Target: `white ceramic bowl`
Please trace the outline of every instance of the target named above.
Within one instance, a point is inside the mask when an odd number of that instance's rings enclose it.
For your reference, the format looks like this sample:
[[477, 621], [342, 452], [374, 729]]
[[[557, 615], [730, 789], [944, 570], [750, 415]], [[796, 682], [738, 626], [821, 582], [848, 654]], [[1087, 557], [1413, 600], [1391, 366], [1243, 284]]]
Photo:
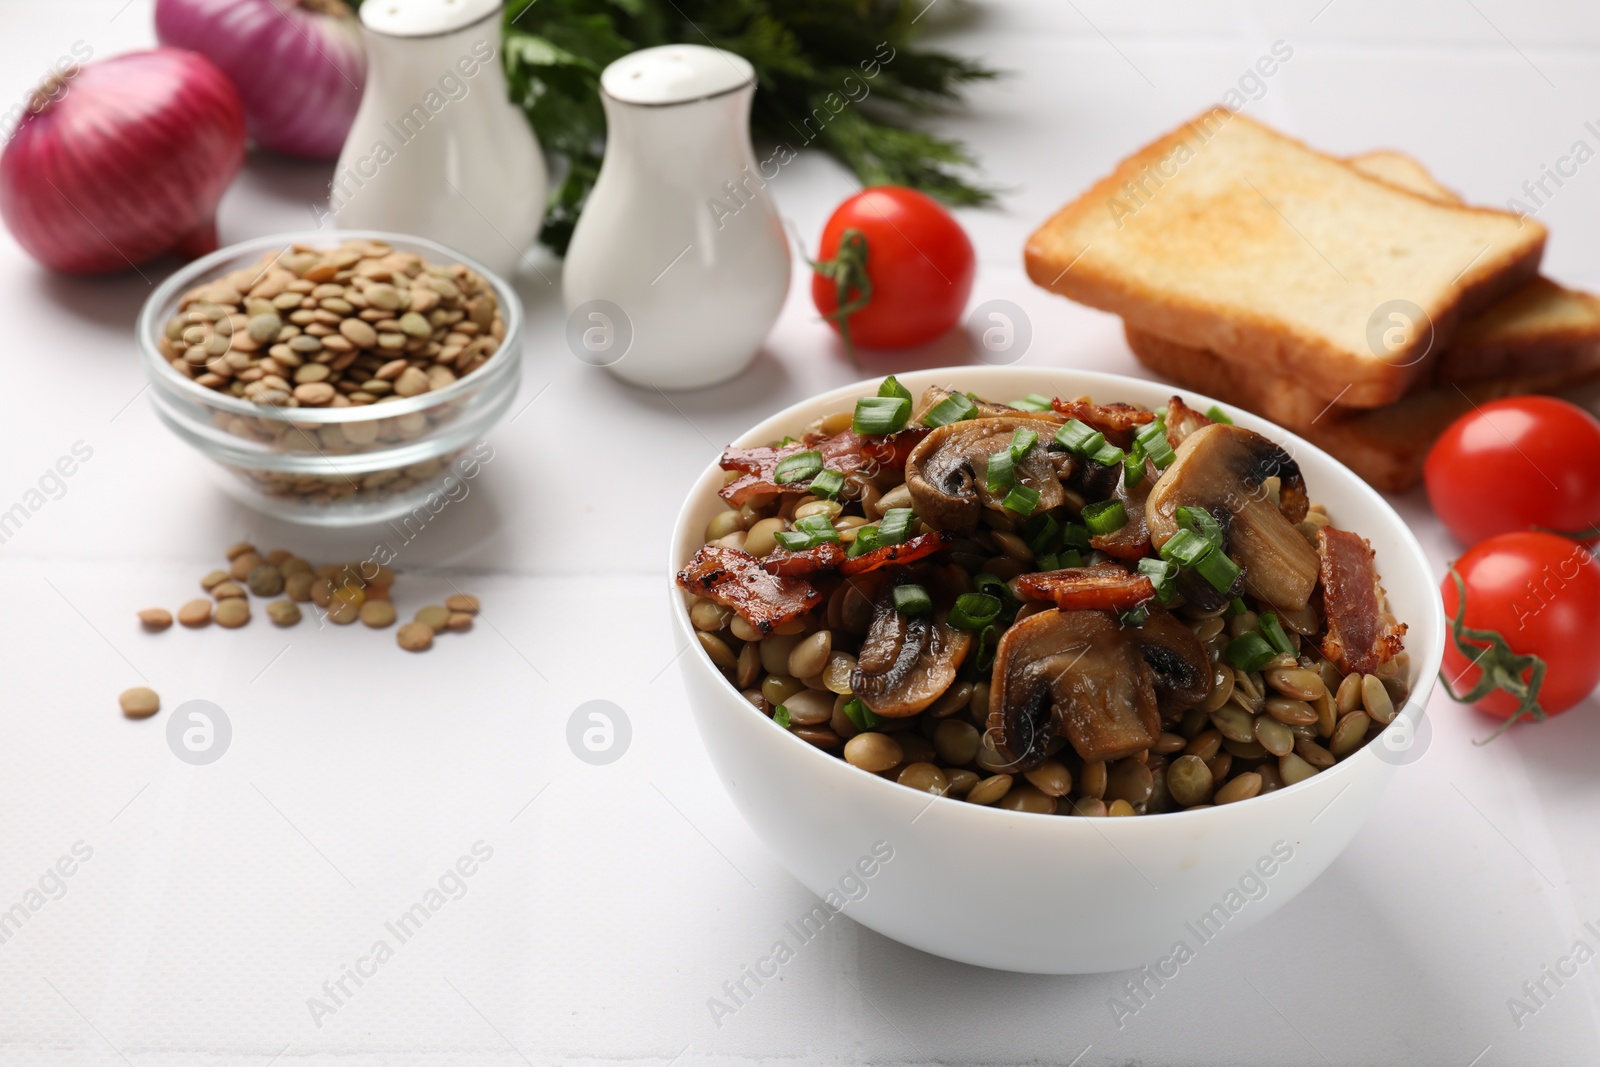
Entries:
[[[1252, 924], [1289, 902], [1336, 858], [1374, 809], [1398, 762], [1393, 733], [1415, 727], [1440, 665], [1445, 622], [1428, 560], [1407, 527], [1378, 494], [1327, 454], [1262, 419], [1228, 409], [1237, 423], [1271, 436], [1298, 457], [1311, 498], [1326, 505], [1336, 525], [1369, 538], [1395, 615], [1409, 626], [1413, 696], [1386, 733], [1322, 774], [1270, 794], [1223, 807], [1132, 818], [1098, 819], [1017, 813], [919, 793], [848, 765], [772, 724], [720, 674], [696, 643], [683, 596], [673, 585], [673, 613], [681, 639], [694, 647], [678, 661], [698, 728], [718, 774], [743, 816], [786, 868], [805, 886], [877, 932], [929, 953], [980, 966], [1035, 973], [1090, 973], [1152, 966], [1154, 974], [1172, 977], [1187, 952]], [[914, 394], [933, 384], [949, 384], [1001, 401], [1035, 392], [1161, 406], [1175, 392], [1170, 386], [1107, 374], [1052, 368], [960, 367], [899, 375]], [[716, 494], [725, 473], [713, 462], [696, 483], [677, 521], [668, 565], [674, 574], [702, 543], [705, 524], [723, 506]], [[876, 380], [834, 390], [765, 419], [735, 442], [747, 446], [776, 439], [877, 389]], [[1181, 390], [1188, 403], [1204, 411], [1213, 401]]]

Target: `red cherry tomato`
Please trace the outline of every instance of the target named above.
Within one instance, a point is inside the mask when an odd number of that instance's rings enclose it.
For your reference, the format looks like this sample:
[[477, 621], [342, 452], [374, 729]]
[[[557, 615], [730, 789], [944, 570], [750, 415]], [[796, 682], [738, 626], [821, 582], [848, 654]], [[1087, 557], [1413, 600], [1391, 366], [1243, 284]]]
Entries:
[[1550, 397], [1521, 396], [1486, 403], [1455, 421], [1432, 447], [1424, 469], [1429, 502], [1445, 526], [1463, 543], [1471, 545], [1497, 534], [1537, 527], [1591, 540], [1600, 524], [1600, 420], [1570, 402]]
[[[848, 340], [867, 348], [892, 349], [909, 347], [930, 341], [952, 328], [960, 319], [974, 283], [975, 259], [972, 243], [957, 221], [942, 206], [923, 194], [897, 185], [868, 188], [841, 204], [824, 228], [819, 253], [819, 269], [813, 278], [813, 299], [817, 308]], [[855, 258], [864, 253], [867, 285], [862, 285]], [[840, 315], [842, 287], [846, 314]]]
[[[1493, 537], [1469, 550], [1453, 565], [1465, 589], [1466, 607], [1462, 627], [1479, 635], [1463, 632], [1445, 644], [1442, 675], [1454, 695], [1470, 696], [1477, 707], [1500, 718], [1541, 717], [1559, 714], [1584, 701], [1600, 684], [1600, 564], [1585, 547], [1569, 539], [1538, 532], [1514, 532]], [[1532, 680], [1532, 664], [1511, 657], [1538, 657], [1545, 669], [1536, 695], [1538, 711], [1531, 710], [1514, 690]], [[1461, 602], [1455, 577], [1447, 574], [1440, 585], [1446, 615], [1454, 621]], [[1509, 679], [1510, 687], [1472, 696], [1485, 671]], [[1504, 647], [1498, 648], [1488, 632], [1500, 635]]]

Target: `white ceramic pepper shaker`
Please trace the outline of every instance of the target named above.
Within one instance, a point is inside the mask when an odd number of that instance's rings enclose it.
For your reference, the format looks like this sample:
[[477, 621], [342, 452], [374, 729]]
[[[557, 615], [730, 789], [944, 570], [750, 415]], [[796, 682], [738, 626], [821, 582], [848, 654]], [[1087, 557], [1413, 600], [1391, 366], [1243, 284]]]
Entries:
[[625, 351], [577, 353], [635, 384], [666, 389], [696, 389], [729, 379], [748, 367], [781, 310], [791, 277], [788, 242], [752, 150], [748, 123], [756, 83], [752, 65], [735, 54], [697, 45], [671, 45], [637, 51], [607, 66], [600, 81], [607, 120], [607, 144], [603, 165], [575, 230], [564, 268], [564, 297], [569, 314], [568, 338], [595, 338], [602, 344], [625, 342]]
[[364, 95], [330, 187], [330, 207], [339, 228], [384, 230], [427, 237], [458, 251], [505, 277], [511, 276], [536, 236], [544, 213], [547, 179], [542, 152], [524, 115], [510, 103], [499, 52], [502, 0], [365, 0], [359, 12], [370, 66]]

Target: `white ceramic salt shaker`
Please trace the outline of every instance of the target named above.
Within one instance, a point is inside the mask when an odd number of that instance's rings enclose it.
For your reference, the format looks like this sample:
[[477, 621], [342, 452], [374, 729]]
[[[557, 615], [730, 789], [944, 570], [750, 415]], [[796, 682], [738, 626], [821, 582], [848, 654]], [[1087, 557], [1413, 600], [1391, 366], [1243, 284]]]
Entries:
[[511, 276], [536, 236], [546, 207], [547, 176], [540, 147], [524, 115], [510, 103], [499, 51], [502, 0], [366, 0], [360, 12], [369, 67], [364, 95], [330, 187], [331, 212], [339, 228], [384, 230], [419, 235], [451, 247], [505, 277]]
[[[788, 242], [752, 150], [748, 124], [756, 80], [752, 66], [738, 55], [698, 45], [670, 45], [637, 51], [607, 66], [600, 81], [607, 120], [607, 143], [603, 165], [574, 232], [564, 267], [563, 295], [570, 314], [568, 338], [596, 338], [601, 345], [590, 358], [631, 383], [665, 389], [696, 389], [729, 379], [748, 367], [780, 312], [791, 280]], [[624, 333], [625, 352], [605, 351]]]

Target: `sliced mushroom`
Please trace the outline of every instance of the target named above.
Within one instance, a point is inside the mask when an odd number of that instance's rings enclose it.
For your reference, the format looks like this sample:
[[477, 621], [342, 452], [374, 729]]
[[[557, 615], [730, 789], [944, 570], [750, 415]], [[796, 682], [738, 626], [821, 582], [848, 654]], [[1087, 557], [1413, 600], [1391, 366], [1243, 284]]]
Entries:
[[918, 517], [935, 529], [966, 533], [976, 529], [984, 507], [999, 508], [1008, 491], [989, 492], [986, 483], [989, 456], [1008, 448], [1017, 429], [1026, 428], [1040, 433], [1041, 440], [1015, 466], [1016, 482], [1038, 492], [1037, 512], [1059, 507], [1066, 499], [1055, 465], [1044, 445], [1046, 436], [1039, 420], [1019, 416], [971, 419], [937, 428], [919, 443], [906, 462], [906, 483]]
[[895, 609], [892, 587], [886, 586], [876, 603], [873, 620], [859, 652], [851, 680], [852, 691], [877, 715], [892, 718], [908, 717], [926, 709], [948, 690], [971, 647], [973, 635], [949, 626], [945, 612], [908, 616]]
[[1109, 760], [1129, 756], [1149, 748], [1158, 739], [1161, 727], [1153, 671], [1143, 656], [1133, 631], [1121, 626], [1116, 616], [1108, 612], [1048, 610], [1032, 615], [1008, 628], [999, 642], [991, 685], [991, 709], [987, 725], [999, 753], [1019, 770], [1028, 770], [1042, 762], [1057, 737], [1064, 736], [1084, 760]]
[[[1146, 520], [1152, 544], [1158, 550], [1179, 531], [1177, 509], [1181, 506], [1206, 509], [1223, 525], [1229, 555], [1244, 569], [1244, 588], [1259, 599], [1286, 610], [1304, 609], [1318, 581], [1318, 555], [1293, 526], [1305, 516], [1306, 498], [1301, 472], [1293, 457], [1268, 438], [1242, 427], [1215, 423], [1195, 430], [1177, 448], [1177, 458], [1152, 489], [1146, 503]], [[1273, 477], [1280, 478], [1280, 504], [1275, 506], [1263, 484]]]
[[1137, 629], [1135, 638], [1145, 661], [1154, 673], [1154, 685], [1163, 715], [1169, 720], [1204, 701], [1212, 692], [1212, 671], [1206, 649], [1192, 629], [1166, 611], [1151, 606], [1147, 621]]
[[[910, 421], [912, 426], [921, 426], [923, 417], [941, 402], [953, 395], [967, 395], [951, 387], [930, 386], [923, 393], [916, 404]], [[984, 400], [974, 400], [978, 418], [1024, 416], [1024, 412], [1006, 405]]]

